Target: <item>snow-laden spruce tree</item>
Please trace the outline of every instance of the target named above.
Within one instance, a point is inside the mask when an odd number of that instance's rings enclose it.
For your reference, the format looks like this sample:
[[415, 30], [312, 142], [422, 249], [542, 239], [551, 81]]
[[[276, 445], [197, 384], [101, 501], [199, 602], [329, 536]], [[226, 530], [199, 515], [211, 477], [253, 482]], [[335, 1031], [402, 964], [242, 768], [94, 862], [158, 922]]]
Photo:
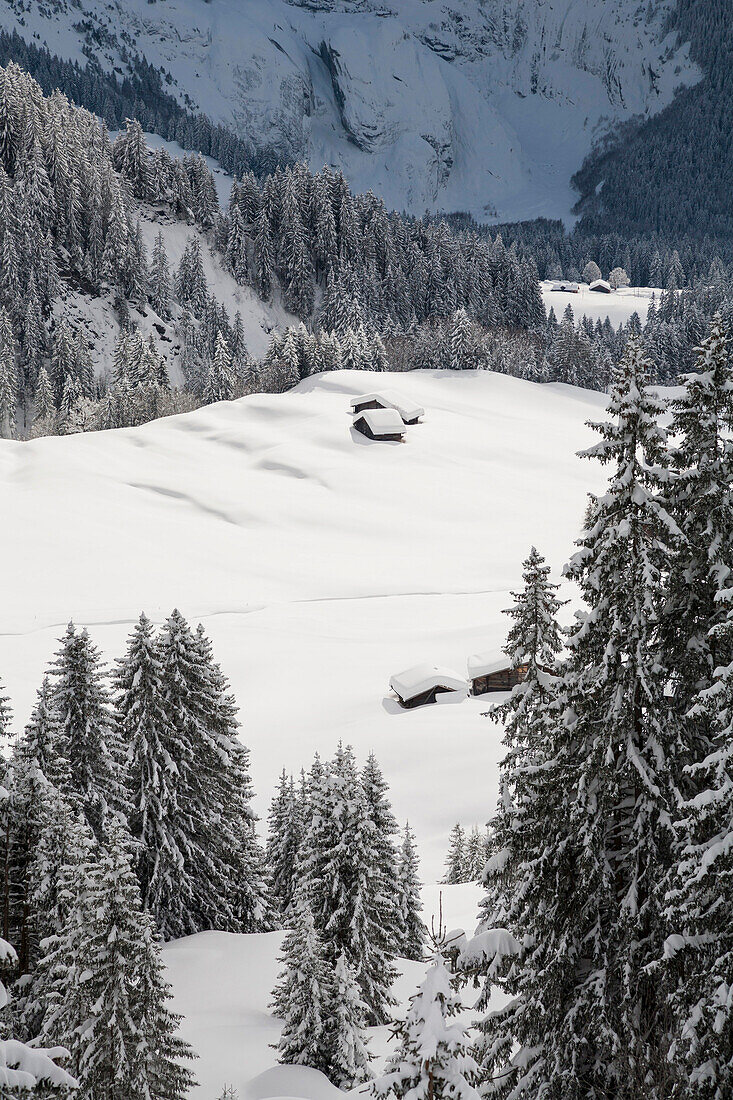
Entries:
[[460, 823], [456, 823], [451, 832], [449, 839], [449, 846], [445, 864], [446, 868], [445, 876], [443, 881], [447, 884], [456, 884], [465, 881], [464, 875], [465, 869], [465, 832]]
[[208, 403], [231, 400], [234, 392], [235, 377], [230, 350], [221, 330], [217, 336], [214, 354], [210, 361], [203, 394], [204, 400]]
[[65, 798], [50, 782], [42, 789], [39, 810], [39, 834], [27, 872], [26, 913], [27, 937], [30, 972], [18, 994], [18, 1010], [23, 1038], [29, 1040], [38, 1036], [47, 1007], [47, 1001], [53, 978], [49, 957], [51, 945], [64, 928], [75, 903], [76, 893], [85, 873], [84, 868], [92, 859], [96, 842], [82, 811]]
[[393, 1033], [399, 1045], [388, 1061], [385, 1074], [375, 1080], [372, 1087], [373, 1094], [381, 1100], [393, 1097], [397, 1100], [479, 1100], [477, 1088], [478, 1068], [471, 1054], [468, 1030], [456, 1017], [461, 1005], [452, 987], [445, 961], [438, 951], [417, 991], [411, 999], [405, 1020], [398, 1023]]
[[733, 545], [733, 357], [722, 318], [716, 314], [707, 337], [696, 350], [696, 371], [687, 377], [682, 395], [672, 401], [673, 418], [671, 428], [674, 440], [671, 456], [674, 475], [669, 486], [669, 508], [684, 536], [672, 562], [664, 627], [664, 641], [672, 668], [675, 706], [680, 715], [686, 715], [686, 738], [691, 761], [708, 754], [708, 708], [696, 709], [694, 718], [688, 714], [699, 692], [711, 686], [715, 668], [733, 661], [729, 638], [713, 629], [726, 618], [726, 609], [718, 594], [729, 582]]
[[103, 679], [103, 668], [99, 652], [92, 642], [86, 629], [78, 631], [70, 622], [51, 670], [54, 678], [53, 705], [58, 717], [59, 729], [56, 744], [64, 774], [61, 791], [80, 806], [97, 838], [101, 839], [102, 820], [108, 811], [124, 814], [128, 809], [122, 769], [122, 751], [108, 691]]
[[[543, 819], [557, 801], [545, 777], [549, 774], [555, 779], [557, 709], [554, 705], [557, 693], [557, 663], [562, 641], [557, 616], [562, 603], [556, 595], [559, 586], [550, 582], [550, 567], [533, 546], [523, 565], [523, 589], [512, 594], [515, 602], [505, 613], [513, 620], [504, 649], [512, 666], [526, 665], [526, 676], [514, 688], [505, 703], [491, 708], [491, 717], [504, 724], [504, 743], [508, 751], [501, 765], [499, 804], [491, 826], [485, 882], [489, 887], [489, 895], [482, 907], [485, 918], [494, 921], [504, 912], [509, 923], [519, 927], [523, 919], [521, 907], [529, 900], [531, 878], [540, 871], [535, 862], [545, 857], [546, 823]], [[500, 899], [503, 883], [507, 893]], [[520, 910], [512, 910], [516, 902]]]
[[650, 365], [637, 338], [631, 337], [616, 373], [609, 403], [610, 420], [594, 426], [603, 439], [584, 454], [612, 467], [607, 492], [592, 500], [577, 551], [565, 573], [578, 584], [588, 608], [568, 637], [569, 659], [562, 685], [564, 720], [572, 745], [572, 800], [567, 840], [574, 851], [572, 921], [575, 932], [575, 987], [566, 1004], [564, 1026], [545, 1037], [546, 1078], [565, 1088], [567, 1097], [641, 1096], [654, 1100], [668, 1095], [670, 1029], [665, 989], [648, 967], [661, 958], [665, 936], [662, 888], [670, 863], [671, 821], [679, 784], [679, 731], [665, 696], [669, 678], [660, 637], [667, 577], [678, 530], [663, 504], [665, 433], [659, 422], [666, 408], [646, 387]]
[[219, 824], [219, 842], [222, 847], [222, 854], [226, 857], [228, 843], [231, 872], [228, 896], [237, 929], [245, 932], [268, 931], [279, 926], [266, 880], [265, 855], [256, 833], [257, 818], [251, 805], [254, 794], [249, 761], [250, 751], [239, 739], [238, 707], [229, 682], [214, 659], [212, 645], [200, 623], [196, 630], [196, 640], [206, 672], [213, 702], [211, 726], [216, 738], [220, 760], [226, 763], [219, 776], [224, 813]]
[[473, 826], [467, 838], [465, 846], [464, 865], [463, 873], [464, 881], [471, 882], [481, 881], [487, 857], [487, 837], [485, 831], [481, 831], [478, 826]]
[[400, 936], [394, 952], [401, 957], [418, 961], [424, 958], [427, 930], [420, 915], [423, 909], [420, 891], [421, 885], [419, 878], [419, 861], [414, 834], [406, 822], [399, 854], [397, 897], [400, 917]]
[[[35, 1046], [31, 1047], [10, 1037], [8, 1024], [4, 1018], [8, 1010], [9, 998], [4, 983], [0, 977], [0, 1095], [9, 1100], [31, 1095], [49, 1097], [70, 1095], [76, 1088], [76, 1081], [59, 1063], [67, 1058], [67, 1051], [57, 1046], [46, 1048]], [[18, 961], [13, 947], [4, 939], [0, 939], [0, 974], [14, 970]]]
[[546, 1087], [551, 1079], [542, 1048], [546, 1032], [562, 1028], [566, 994], [574, 981], [571, 891], [574, 854], [569, 839], [569, 743], [555, 702], [558, 688], [557, 655], [561, 645], [557, 614], [561, 605], [544, 560], [533, 547], [523, 566], [524, 589], [514, 594], [515, 605], [506, 612], [513, 620], [505, 650], [512, 664], [527, 664], [526, 677], [491, 714], [504, 722], [507, 753], [501, 765], [499, 802], [490, 829], [479, 930], [467, 966], [483, 976], [484, 985], [478, 1008], [486, 1012], [493, 987], [497, 985], [512, 997], [505, 1008], [488, 1012], [480, 1024], [481, 1036], [477, 1047], [483, 1075], [501, 1095], [534, 1097], [540, 1082]]
[[[710, 736], [708, 756], [687, 766], [690, 787], [696, 792], [683, 803], [679, 823], [678, 863], [670, 877], [671, 887], [667, 896], [669, 926], [672, 931], [665, 946], [675, 984], [674, 1001], [680, 1033], [674, 1052], [679, 1071], [679, 1084], [675, 1096], [696, 1100], [723, 1100], [733, 1094], [733, 934], [730, 915], [733, 904], [733, 662], [718, 668], [713, 684], [702, 692], [692, 710], [693, 719], [703, 710]], [[733, 603], [729, 596], [727, 622], [716, 625], [717, 643], [733, 646]]]
[[169, 992], [152, 921], [142, 908], [138, 885], [128, 859], [125, 834], [112, 818], [105, 819], [105, 844], [98, 857], [86, 861], [78, 870], [67, 917], [59, 933], [51, 939], [41, 969], [50, 979], [41, 1036], [64, 1044], [71, 1051], [71, 1064], [80, 1084], [79, 1096], [88, 1100], [126, 1100], [140, 1097], [146, 1100], [183, 1100], [194, 1080], [185, 1064], [192, 1056], [189, 1046], [176, 1034], [179, 1018], [168, 1007]]
[[60, 779], [57, 752], [58, 723], [48, 678], [44, 677], [30, 721], [23, 732], [14, 742], [5, 782], [9, 794], [4, 805], [3, 854], [5, 886], [3, 893], [3, 928], [17, 947], [19, 973], [25, 974], [34, 961], [37, 950], [37, 937], [33, 933], [32, 909], [30, 895], [30, 873], [37, 848], [45, 831], [48, 799], [55, 793], [48, 779], [49, 774]]
[[329, 1070], [331, 1041], [329, 1016], [333, 1001], [333, 973], [327, 961], [322, 939], [315, 925], [312, 912], [303, 890], [297, 892], [291, 912], [292, 929], [285, 938], [280, 959], [282, 967], [273, 995], [272, 1007], [275, 1014], [284, 1021], [281, 1035], [277, 1045], [279, 1060], [284, 1063], [306, 1065], [327, 1074]]
[[297, 881], [298, 854], [302, 838], [302, 820], [300, 799], [295, 789], [293, 778], [283, 770], [276, 793], [272, 800], [268, 816], [268, 832], [266, 852], [266, 861], [273, 898], [281, 914], [288, 914], [294, 898]]
[[401, 916], [398, 899], [398, 859], [395, 838], [399, 831], [388, 796], [389, 788], [374, 753], [370, 753], [361, 774], [361, 778], [370, 818], [373, 825], [373, 851], [374, 875], [379, 879], [380, 889], [377, 900], [382, 906], [381, 926], [383, 948], [393, 954], [402, 935]]
[[336, 961], [332, 979], [328, 1045], [329, 1058], [328, 1075], [330, 1080], [341, 1089], [350, 1089], [370, 1078], [369, 1062], [371, 1058], [365, 1033], [366, 1006], [363, 1002], [353, 969], [342, 952]]
[[[131, 832], [137, 843], [135, 861], [144, 907], [156, 917], [163, 916], [164, 896], [175, 895], [180, 887], [179, 877], [186, 854], [186, 812], [178, 810], [178, 771], [174, 753], [174, 736], [164, 704], [163, 673], [162, 659], [152, 623], [143, 613], [128, 640], [126, 655], [117, 661], [113, 679], [119, 726], [126, 753]], [[161, 932], [165, 937], [167, 930], [164, 923]]]
[[392, 1002], [390, 989], [396, 974], [393, 963], [394, 948], [385, 946], [380, 922], [387, 908], [377, 861], [376, 831], [351, 747], [340, 745], [334, 758], [319, 774], [311, 772], [309, 783], [309, 819], [301, 848], [299, 872], [311, 906], [316, 926], [322, 935], [330, 967], [342, 953], [353, 968], [367, 1009], [367, 1024], [385, 1024]]
[[174, 611], [163, 627], [158, 646], [165, 730], [155, 750], [162, 753], [156, 767], [168, 769], [170, 821], [164, 825], [174, 846], [163, 852], [146, 887], [146, 902], [165, 940], [211, 928], [236, 932], [261, 930], [271, 927], [271, 909], [264, 881], [263, 856], [255, 835], [247, 749], [238, 741], [236, 707], [226, 680], [212, 656], [210, 644], [203, 631], [193, 632], [179, 611]]

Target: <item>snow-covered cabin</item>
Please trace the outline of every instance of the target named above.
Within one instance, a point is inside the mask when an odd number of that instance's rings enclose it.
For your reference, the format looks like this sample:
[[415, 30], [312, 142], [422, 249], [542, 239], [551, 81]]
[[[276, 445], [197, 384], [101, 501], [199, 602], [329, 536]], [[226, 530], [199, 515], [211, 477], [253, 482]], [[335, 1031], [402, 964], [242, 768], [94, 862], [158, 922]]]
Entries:
[[492, 650], [492, 653], [471, 655], [468, 659], [468, 678], [471, 684], [471, 692], [473, 696], [494, 692], [504, 692], [509, 691], [524, 679], [527, 673], [528, 667], [525, 663], [514, 667], [507, 657]]
[[403, 707], [411, 708], [435, 702], [438, 694], [454, 692], [468, 694], [468, 682], [453, 670], [422, 663], [390, 678], [390, 687]]
[[609, 282], [603, 279], [597, 279], [589, 284], [589, 290], [598, 293], [606, 293], [608, 294], [612, 293], [612, 288]]
[[375, 408], [365, 410], [353, 419], [353, 428], [372, 440], [387, 441], [403, 441], [405, 434], [405, 427], [401, 416], [395, 409]]
[[393, 409], [397, 411], [405, 424], [412, 425], [417, 423], [424, 414], [424, 409], [394, 391], [390, 390], [371, 393], [353, 399], [351, 403], [352, 413], [357, 414], [365, 410], [378, 409]]
[[550, 289], [554, 292], [579, 293], [580, 288], [578, 283], [563, 280], [553, 281]]

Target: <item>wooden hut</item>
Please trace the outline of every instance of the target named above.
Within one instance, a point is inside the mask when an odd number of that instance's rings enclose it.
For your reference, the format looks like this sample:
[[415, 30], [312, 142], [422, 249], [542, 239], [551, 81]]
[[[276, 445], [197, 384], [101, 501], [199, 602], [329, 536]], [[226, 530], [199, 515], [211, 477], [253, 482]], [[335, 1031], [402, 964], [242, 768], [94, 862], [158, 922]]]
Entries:
[[579, 293], [580, 288], [578, 283], [564, 280], [557, 280], [552, 283], [550, 290], [553, 292]]
[[612, 288], [609, 282], [603, 279], [599, 279], [589, 283], [589, 290], [598, 293], [603, 293], [608, 294], [612, 293]]
[[505, 655], [498, 657], [494, 654], [490, 655], [474, 655], [468, 658], [468, 676], [471, 686], [471, 694], [475, 696], [495, 692], [508, 692], [525, 678], [529, 667], [525, 663], [514, 667]]
[[466, 680], [455, 672], [449, 669], [424, 664], [413, 667], [391, 678], [390, 687], [402, 707], [409, 709], [436, 702], [437, 695], [448, 693], [456, 693], [467, 694], [468, 684]]
[[351, 403], [352, 413], [357, 414], [365, 410], [382, 409], [393, 409], [398, 412], [404, 424], [412, 425], [417, 424], [424, 413], [424, 409], [400, 395], [395, 390], [370, 393], [353, 399]]
[[401, 417], [394, 409], [366, 409], [353, 419], [353, 428], [370, 439], [380, 441], [403, 441], [405, 434], [405, 427]]

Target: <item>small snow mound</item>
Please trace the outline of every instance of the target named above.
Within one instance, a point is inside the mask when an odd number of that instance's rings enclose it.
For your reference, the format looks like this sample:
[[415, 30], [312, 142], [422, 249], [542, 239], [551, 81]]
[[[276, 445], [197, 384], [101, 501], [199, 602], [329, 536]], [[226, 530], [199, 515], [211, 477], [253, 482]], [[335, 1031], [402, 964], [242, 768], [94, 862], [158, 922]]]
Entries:
[[292, 1065], [278, 1065], [260, 1074], [247, 1085], [243, 1100], [335, 1100], [343, 1096], [343, 1092], [336, 1087], [320, 1072], [308, 1067]]

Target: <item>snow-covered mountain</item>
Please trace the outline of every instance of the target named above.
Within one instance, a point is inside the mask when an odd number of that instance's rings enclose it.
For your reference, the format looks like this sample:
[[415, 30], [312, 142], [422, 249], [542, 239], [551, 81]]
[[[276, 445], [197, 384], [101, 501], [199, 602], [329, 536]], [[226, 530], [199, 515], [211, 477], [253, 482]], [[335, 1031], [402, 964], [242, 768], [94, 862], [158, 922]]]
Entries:
[[356, 190], [373, 189], [392, 207], [418, 213], [428, 210], [466, 210], [483, 219], [513, 220], [542, 216], [567, 216], [576, 198], [569, 181], [591, 147], [617, 122], [661, 111], [679, 86], [697, 81], [699, 73], [669, 27], [675, 0], [483, 0], [268, 0], [55, 0], [42, 4], [1, 0], [0, 24], [66, 58], [93, 59], [122, 73], [133, 57], [143, 57], [167, 75], [171, 92], [261, 146], [274, 146], [285, 157], [306, 159], [315, 167], [340, 164]]

